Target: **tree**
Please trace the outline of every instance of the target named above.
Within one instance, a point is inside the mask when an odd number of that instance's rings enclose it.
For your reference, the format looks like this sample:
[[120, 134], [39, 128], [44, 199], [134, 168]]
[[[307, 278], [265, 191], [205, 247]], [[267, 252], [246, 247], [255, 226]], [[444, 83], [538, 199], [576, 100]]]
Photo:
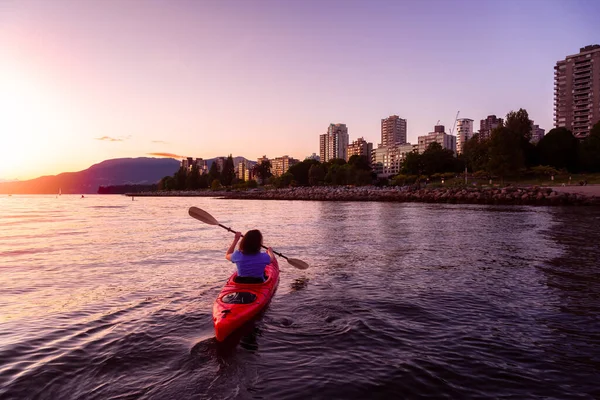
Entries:
[[221, 176], [217, 162], [213, 161], [209, 170], [208, 177], [208, 182], [211, 182], [211, 186], [214, 180], [220, 180], [220, 176]]
[[175, 189], [178, 190], [185, 190], [186, 188], [187, 172], [185, 168], [181, 167], [180, 167], [178, 171], [176, 172], [174, 176], [175, 180]]
[[199, 175], [198, 184], [198, 188], [201, 189], [205, 189], [209, 187], [209, 178], [208, 174], [201, 174]]
[[310, 167], [309, 172], [309, 184], [312, 186], [320, 185], [324, 182], [326, 173], [325, 171], [325, 167], [321, 164], [315, 164]]
[[211, 184], [211, 189], [212, 191], [216, 191], [222, 188], [222, 184], [221, 186], [220, 180], [216, 179], [214, 179]]
[[489, 154], [489, 159], [487, 167], [489, 172], [500, 177], [502, 182], [505, 177], [515, 174], [524, 166], [524, 159], [521, 147], [521, 136], [515, 132], [501, 126], [495, 129], [492, 133], [490, 141]]
[[466, 141], [462, 149], [462, 155], [466, 163], [468, 169], [472, 171], [477, 171], [485, 169], [489, 161], [489, 139], [481, 138], [479, 134], [475, 134], [474, 136]]
[[270, 161], [266, 160], [260, 163], [256, 164], [253, 168], [253, 174], [259, 178], [261, 182], [266, 182], [267, 179], [272, 176], [271, 170], [272, 166]]
[[576, 170], [578, 165], [578, 141], [568, 129], [562, 127], [550, 130], [540, 141], [537, 146], [541, 164], [553, 167], [557, 169], [566, 169], [572, 172]]
[[285, 172], [280, 178], [281, 178], [281, 187], [286, 187], [290, 186], [290, 185], [294, 179], [294, 175], [289, 172]]
[[224, 163], [223, 168], [220, 179], [223, 186], [230, 186], [235, 178], [235, 170], [233, 158], [231, 154], [226, 158]]
[[348, 164], [354, 167], [358, 170], [362, 170], [369, 171], [371, 170], [371, 166], [369, 165], [369, 161], [366, 156], [360, 155], [353, 155], [348, 159]]
[[438, 173], [453, 171], [456, 169], [456, 160], [454, 156], [454, 152], [452, 150], [444, 149], [441, 144], [437, 142], [430, 143], [421, 156], [423, 171], [426, 175], [431, 175]]
[[187, 174], [185, 188], [188, 190], [195, 190], [199, 189], [200, 185], [199, 183], [200, 179], [199, 168], [197, 165], [193, 165], [191, 171]]
[[409, 152], [406, 156], [402, 164], [402, 173], [410, 175], [421, 175], [424, 169], [423, 160], [421, 155], [415, 152]]
[[590, 132], [589, 136], [584, 139], [580, 144], [579, 159], [581, 168], [587, 172], [600, 172], [600, 121], [593, 126]]
[[531, 139], [532, 124], [527, 112], [525, 109], [520, 108], [517, 112], [511, 110], [507, 115], [504, 123], [504, 127], [521, 137], [527, 140], [528, 143]]
[[158, 190], [161, 191], [163, 190], [166, 191], [174, 190], [176, 186], [176, 182], [174, 177], [172, 176], [165, 176], [159, 181], [158, 186]]
[[320, 162], [313, 159], [307, 159], [299, 163], [293, 165], [287, 170], [294, 176], [294, 180], [300, 185], [309, 185], [309, 171], [312, 166], [320, 164]]

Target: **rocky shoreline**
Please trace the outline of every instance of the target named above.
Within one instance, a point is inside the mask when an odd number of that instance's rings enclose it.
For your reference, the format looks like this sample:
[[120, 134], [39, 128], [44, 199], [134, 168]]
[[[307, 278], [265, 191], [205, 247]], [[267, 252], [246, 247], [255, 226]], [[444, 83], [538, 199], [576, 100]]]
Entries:
[[199, 196], [232, 199], [285, 200], [323, 201], [375, 201], [408, 202], [465, 204], [522, 205], [557, 206], [583, 205], [590, 206], [600, 206], [600, 196], [588, 195], [577, 193], [560, 192], [547, 187], [535, 187], [473, 188], [429, 188], [397, 187], [366, 187], [300, 187], [281, 189], [245, 191], [186, 191], [154, 192], [131, 194], [125, 195], [138, 197], [151, 196], [167, 197], [172, 196], [194, 197]]

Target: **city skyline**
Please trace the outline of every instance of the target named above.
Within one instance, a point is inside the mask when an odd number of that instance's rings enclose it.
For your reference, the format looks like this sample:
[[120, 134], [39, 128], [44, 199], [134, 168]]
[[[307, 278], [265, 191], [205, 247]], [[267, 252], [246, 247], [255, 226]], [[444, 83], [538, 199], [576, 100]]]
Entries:
[[[4, 143], [0, 149], [0, 179], [25, 179], [83, 169], [109, 158], [154, 156], [197, 157], [210, 158], [231, 153], [255, 159], [264, 153], [301, 159], [318, 151], [315, 138], [328, 123], [346, 123], [351, 141], [362, 136], [368, 142], [379, 143], [381, 119], [396, 114], [408, 121], [407, 142], [416, 143], [418, 136], [426, 135], [437, 120], [451, 129], [456, 111], [477, 122], [489, 115], [505, 116], [510, 110], [527, 109], [532, 120], [548, 131], [553, 128], [553, 69], [557, 61], [598, 40], [594, 16], [600, 13], [600, 4], [589, 1], [562, 1], [534, 2], [458, 1], [388, 2], [336, 1], [285, 3], [272, 1], [172, 2], [114, 2], [23, 1], [3, 3], [0, 7], [0, 127]], [[455, 24], [454, 18], [472, 17], [470, 24]], [[331, 29], [330, 15], [343, 22]]]

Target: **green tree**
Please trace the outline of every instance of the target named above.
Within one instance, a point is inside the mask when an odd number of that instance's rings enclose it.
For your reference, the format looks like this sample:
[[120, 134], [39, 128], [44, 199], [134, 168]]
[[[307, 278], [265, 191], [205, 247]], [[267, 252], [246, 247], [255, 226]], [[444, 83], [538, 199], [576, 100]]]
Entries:
[[310, 168], [314, 165], [318, 165], [321, 163], [313, 159], [307, 159], [291, 166], [288, 171], [290, 173], [294, 176], [294, 180], [300, 185], [309, 185], [309, 172]]
[[223, 168], [220, 179], [223, 186], [230, 186], [235, 178], [235, 170], [233, 158], [231, 154], [226, 158], [224, 163]]
[[220, 190], [222, 187], [222, 186], [219, 179], [214, 179], [211, 184], [211, 190], [214, 191]]
[[358, 170], [363, 170], [370, 171], [371, 169], [371, 165], [370, 167], [369, 161], [366, 156], [360, 155], [353, 155], [348, 159], [348, 164], [354, 167]]
[[423, 171], [426, 175], [431, 175], [438, 173], [453, 171], [456, 169], [456, 160], [454, 156], [454, 152], [452, 150], [444, 149], [441, 144], [437, 142], [432, 142], [426, 149], [421, 156]]
[[209, 175], [207, 174], [201, 174], [199, 175], [198, 184], [198, 188], [201, 189], [205, 189], [209, 187]]
[[528, 113], [525, 109], [520, 108], [518, 111], [510, 111], [507, 115], [504, 123], [504, 127], [508, 129], [508, 130], [525, 139], [526, 139], [528, 143], [531, 139], [532, 122], [529, 118]]
[[259, 178], [262, 183], [266, 182], [268, 178], [272, 176], [271, 170], [272, 166], [270, 161], [267, 160], [260, 163], [257, 163], [253, 168], [253, 172], [255, 176]]
[[541, 164], [553, 167], [557, 169], [566, 169], [573, 172], [577, 169], [578, 163], [578, 141], [568, 129], [560, 127], [550, 130], [540, 141], [537, 146]]
[[580, 144], [579, 159], [581, 167], [585, 172], [600, 172], [600, 121], [593, 126], [590, 132], [589, 136], [582, 140]]
[[482, 170], [486, 168], [489, 161], [489, 139], [481, 138], [479, 134], [475, 134], [474, 136], [466, 141], [462, 149], [462, 155], [469, 170], [476, 171]]
[[495, 129], [492, 133], [490, 141], [489, 154], [489, 159], [487, 169], [491, 174], [499, 176], [503, 182], [504, 178], [516, 174], [524, 165], [524, 159], [521, 147], [521, 135], [502, 126]]
[[187, 174], [185, 188], [188, 190], [195, 190], [199, 189], [200, 185], [199, 181], [200, 181], [199, 167], [197, 165], [193, 165], [191, 171]]
[[294, 176], [292, 173], [288, 172], [286, 172], [280, 177], [281, 179], [281, 187], [289, 187], [294, 180]]
[[310, 167], [309, 172], [309, 185], [314, 186], [320, 185], [324, 182], [326, 173], [325, 168], [322, 164], [318, 163], [320, 164], [314, 164]]
[[211, 182], [211, 186], [214, 180], [220, 180], [221, 174], [217, 163], [215, 159], [212, 163], [208, 173], [208, 182]]
[[402, 165], [401, 169], [404, 174], [415, 175], [422, 175], [424, 168], [422, 155], [416, 152], [411, 152], [407, 153]]
[[185, 168], [181, 167], [180, 167], [178, 171], [174, 174], [175, 182], [175, 190], [185, 190], [186, 188], [187, 172]]

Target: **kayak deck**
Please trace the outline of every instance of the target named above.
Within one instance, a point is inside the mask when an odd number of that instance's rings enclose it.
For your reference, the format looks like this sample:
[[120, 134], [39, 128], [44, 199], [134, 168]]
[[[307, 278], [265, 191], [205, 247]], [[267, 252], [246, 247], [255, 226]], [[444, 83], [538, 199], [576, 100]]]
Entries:
[[279, 267], [276, 259], [275, 261], [265, 267], [265, 274], [268, 278], [262, 283], [238, 283], [234, 281], [237, 276], [237, 272], [232, 274], [218, 296], [213, 305], [213, 321], [215, 329], [215, 336], [218, 341], [222, 341], [237, 329], [257, 315], [270, 301], [276, 289], [279, 282]]

